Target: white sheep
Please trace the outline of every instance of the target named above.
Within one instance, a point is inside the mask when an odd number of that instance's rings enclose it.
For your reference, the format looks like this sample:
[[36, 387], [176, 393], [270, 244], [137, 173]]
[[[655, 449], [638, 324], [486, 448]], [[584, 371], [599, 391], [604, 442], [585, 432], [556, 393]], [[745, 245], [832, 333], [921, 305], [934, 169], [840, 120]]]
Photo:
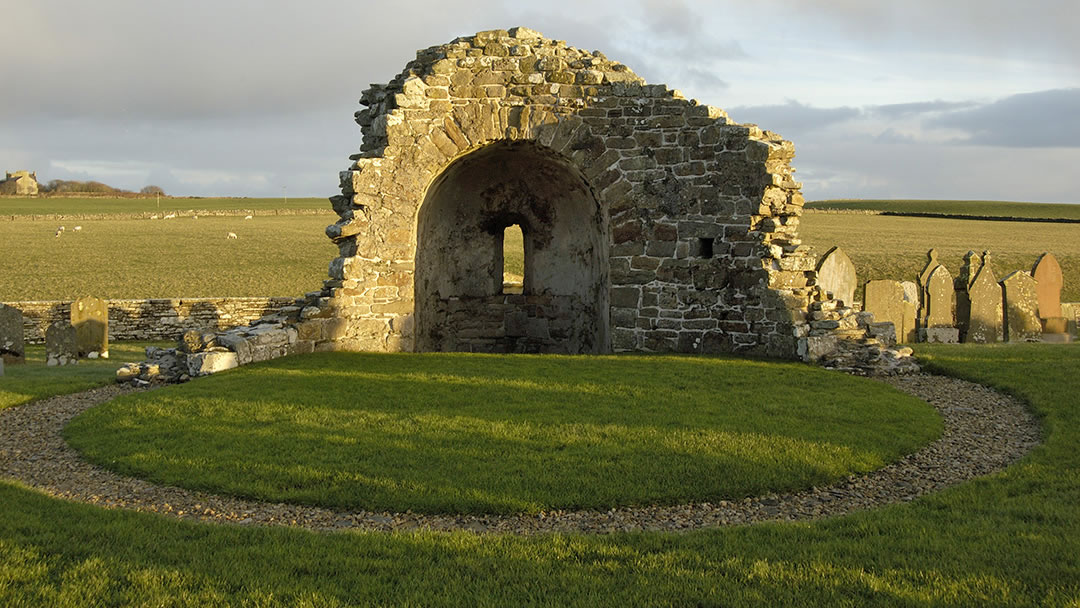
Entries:
[[173, 219], [176, 217], [176, 213], [172, 213], [165, 215], [163, 219]]
[[253, 219], [253, 217], [252, 215], [248, 215], [243, 218], [245, 220], [249, 220]]
[[55, 232], [54, 237], [59, 237], [64, 231], [64, 227], [60, 226]]
[[82, 226], [80, 225], [78, 225], [73, 228], [74, 231], [80, 231], [82, 230]]
[[228, 232], [227, 235], [227, 239], [238, 239], [238, 237], [236, 233], [232, 232]]

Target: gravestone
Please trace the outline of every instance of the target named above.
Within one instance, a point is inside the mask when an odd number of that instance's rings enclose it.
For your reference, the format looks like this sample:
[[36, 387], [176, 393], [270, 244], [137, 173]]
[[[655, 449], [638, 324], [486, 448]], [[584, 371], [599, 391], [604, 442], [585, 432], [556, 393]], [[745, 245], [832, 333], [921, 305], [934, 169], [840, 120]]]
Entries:
[[923, 328], [928, 327], [929, 305], [930, 300], [928, 292], [929, 279], [931, 274], [941, 265], [937, 258], [937, 253], [936, 249], [930, 249], [927, 253], [928, 262], [920, 273], [918, 277], [920, 304], [918, 315], [918, 327]]
[[1042, 324], [1039, 317], [1038, 308], [1037, 283], [1027, 271], [1015, 271], [1004, 278], [1000, 283], [1002, 287], [1004, 296], [1004, 339], [1008, 342], [1038, 341], [1042, 333]]
[[[905, 325], [905, 311], [906, 307], [904, 289], [900, 282], [892, 280], [874, 280], [866, 283], [864, 293], [864, 311], [874, 314], [874, 321], [878, 323], [891, 322], [895, 329], [896, 338], [898, 342], [905, 342], [909, 334], [908, 329]], [[909, 321], [914, 325], [914, 313]]]
[[834, 298], [842, 301], [845, 306], [853, 305], [856, 286], [856, 272], [854, 264], [846, 254], [838, 247], [833, 247], [823, 257], [817, 267], [818, 285], [828, 292], [832, 293]]
[[1066, 332], [1066, 321], [1062, 313], [1060, 295], [1063, 285], [1063, 274], [1059, 263], [1051, 253], [1044, 253], [1038, 259], [1032, 269], [1032, 275], [1038, 286], [1037, 294], [1039, 314], [1042, 321], [1044, 334], [1061, 334]]
[[90, 297], [82, 297], [72, 302], [70, 315], [71, 325], [75, 327], [77, 339], [77, 352], [80, 357], [95, 358], [99, 357], [108, 358], [108, 305], [106, 301], [98, 298]]
[[5, 363], [14, 365], [25, 362], [24, 329], [24, 324], [22, 312], [16, 308], [0, 303], [0, 357]]
[[76, 330], [69, 322], [59, 321], [51, 324], [47, 329], [45, 333], [46, 354], [48, 366], [60, 366], [78, 363]]
[[969, 290], [982, 265], [982, 261], [979, 255], [974, 251], [969, 250], [964, 256], [964, 260], [959, 273], [954, 281], [956, 304], [956, 324], [962, 340], [967, 335], [971, 313], [971, 305], [969, 297]]
[[991, 267], [988, 252], [983, 253], [982, 266], [967, 292], [970, 309], [967, 331], [963, 338], [964, 343], [992, 343], [1001, 341], [1003, 332], [1003, 304], [1001, 287], [998, 283]]
[[920, 330], [920, 339], [925, 342], [955, 343], [959, 341], [959, 330], [954, 327], [954, 310], [956, 295], [953, 279], [947, 268], [940, 264], [932, 270], [926, 281], [926, 299], [923, 304], [926, 311], [925, 323], [926, 327]]
[[913, 343], [917, 341], [917, 318], [920, 302], [919, 287], [916, 283], [909, 281], [904, 281], [900, 283], [904, 293], [903, 306], [903, 320], [902, 333], [898, 333], [898, 341], [902, 343]]

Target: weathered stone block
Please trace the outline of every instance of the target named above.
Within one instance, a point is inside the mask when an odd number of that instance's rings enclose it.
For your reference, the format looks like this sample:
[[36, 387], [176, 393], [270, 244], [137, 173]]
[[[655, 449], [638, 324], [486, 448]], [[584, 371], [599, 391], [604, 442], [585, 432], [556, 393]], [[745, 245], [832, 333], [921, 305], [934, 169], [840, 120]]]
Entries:
[[204, 376], [237, 367], [239, 364], [236, 353], [229, 351], [207, 351], [188, 355], [187, 360], [187, 364], [188, 374], [192, 377]]

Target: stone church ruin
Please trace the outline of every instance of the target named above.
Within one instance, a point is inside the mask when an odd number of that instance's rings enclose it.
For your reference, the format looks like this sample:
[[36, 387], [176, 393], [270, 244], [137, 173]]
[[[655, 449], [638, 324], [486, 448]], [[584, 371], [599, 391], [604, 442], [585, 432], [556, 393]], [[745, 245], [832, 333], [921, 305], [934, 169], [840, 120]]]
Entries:
[[[352, 168], [342, 173], [342, 194], [332, 200], [341, 220], [326, 230], [342, 251], [320, 296], [337, 321], [332, 338], [342, 349], [590, 353], [619, 351], [736, 352], [793, 358], [798, 354], [799, 331], [812, 295], [813, 262], [795, 234], [803, 201], [792, 175], [793, 144], [754, 126], [734, 124], [723, 111], [688, 99], [662, 85], [648, 85], [624, 65], [523, 28], [485, 32], [421, 51], [396, 79], [365, 91], [357, 117], [364, 142]], [[525, 236], [525, 276], [522, 294], [502, 293], [502, 229], [519, 224]]]
[[[322, 289], [251, 326], [212, 334], [186, 336], [179, 351], [155, 351], [152, 362], [122, 370], [122, 377], [147, 379], [146, 368], [199, 374], [287, 354], [323, 350], [575, 353], [644, 352], [732, 353], [806, 360], [816, 337], [816, 357], [850, 312], [816, 285], [816, 257], [800, 242], [797, 231], [804, 201], [790, 165], [795, 147], [777, 134], [733, 122], [722, 110], [690, 100], [664, 85], [649, 85], [624, 65], [523, 28], [482, 32], [423, 50], [387, 85], [373, 85], [363, 93], [356, 119], [362, 129], [362, 146], [340, 178], [342, 193], [329, 199], [340, 219], [325, 231], [340, 249]], [[524, 278], [520, 293], [503, 287], [503, 233], [508, 226], [520, 226], [524, 237]], [[860, 332], [857, 328], [842, 326], [845, 340]]]

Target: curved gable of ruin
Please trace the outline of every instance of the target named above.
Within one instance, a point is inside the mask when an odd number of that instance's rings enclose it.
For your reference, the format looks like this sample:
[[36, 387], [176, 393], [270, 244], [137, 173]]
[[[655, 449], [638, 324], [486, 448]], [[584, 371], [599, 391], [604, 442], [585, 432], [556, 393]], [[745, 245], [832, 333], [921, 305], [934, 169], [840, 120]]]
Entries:
[[[341, 219], [326, 231], [341, 249], [322, 294], [335, 312], [334, 338], [341, 348], [372, 350], [453, 350], [557, 352], [602, 352], [632, 350], [699, 352], [744, 352], [794, 357], [812, 288], [814, 261], [800, 246], [796, 229], [803, 202], [789, 164], [795, 152], [791, 143], [751, 125], [735, 125], [722, 110], [690, 100], [663, 85], [648, 85], [624, 65], [523, 28], [484, 32], [421, 51], [394, 81], [365, 90], [357, 117], [364, 140], [351, 168], [341, 174], [342, 194], [330, 200]], [[526, 238], [526, 281], [524, 294], [500, 293], [501, 228], [519, 222]]]

